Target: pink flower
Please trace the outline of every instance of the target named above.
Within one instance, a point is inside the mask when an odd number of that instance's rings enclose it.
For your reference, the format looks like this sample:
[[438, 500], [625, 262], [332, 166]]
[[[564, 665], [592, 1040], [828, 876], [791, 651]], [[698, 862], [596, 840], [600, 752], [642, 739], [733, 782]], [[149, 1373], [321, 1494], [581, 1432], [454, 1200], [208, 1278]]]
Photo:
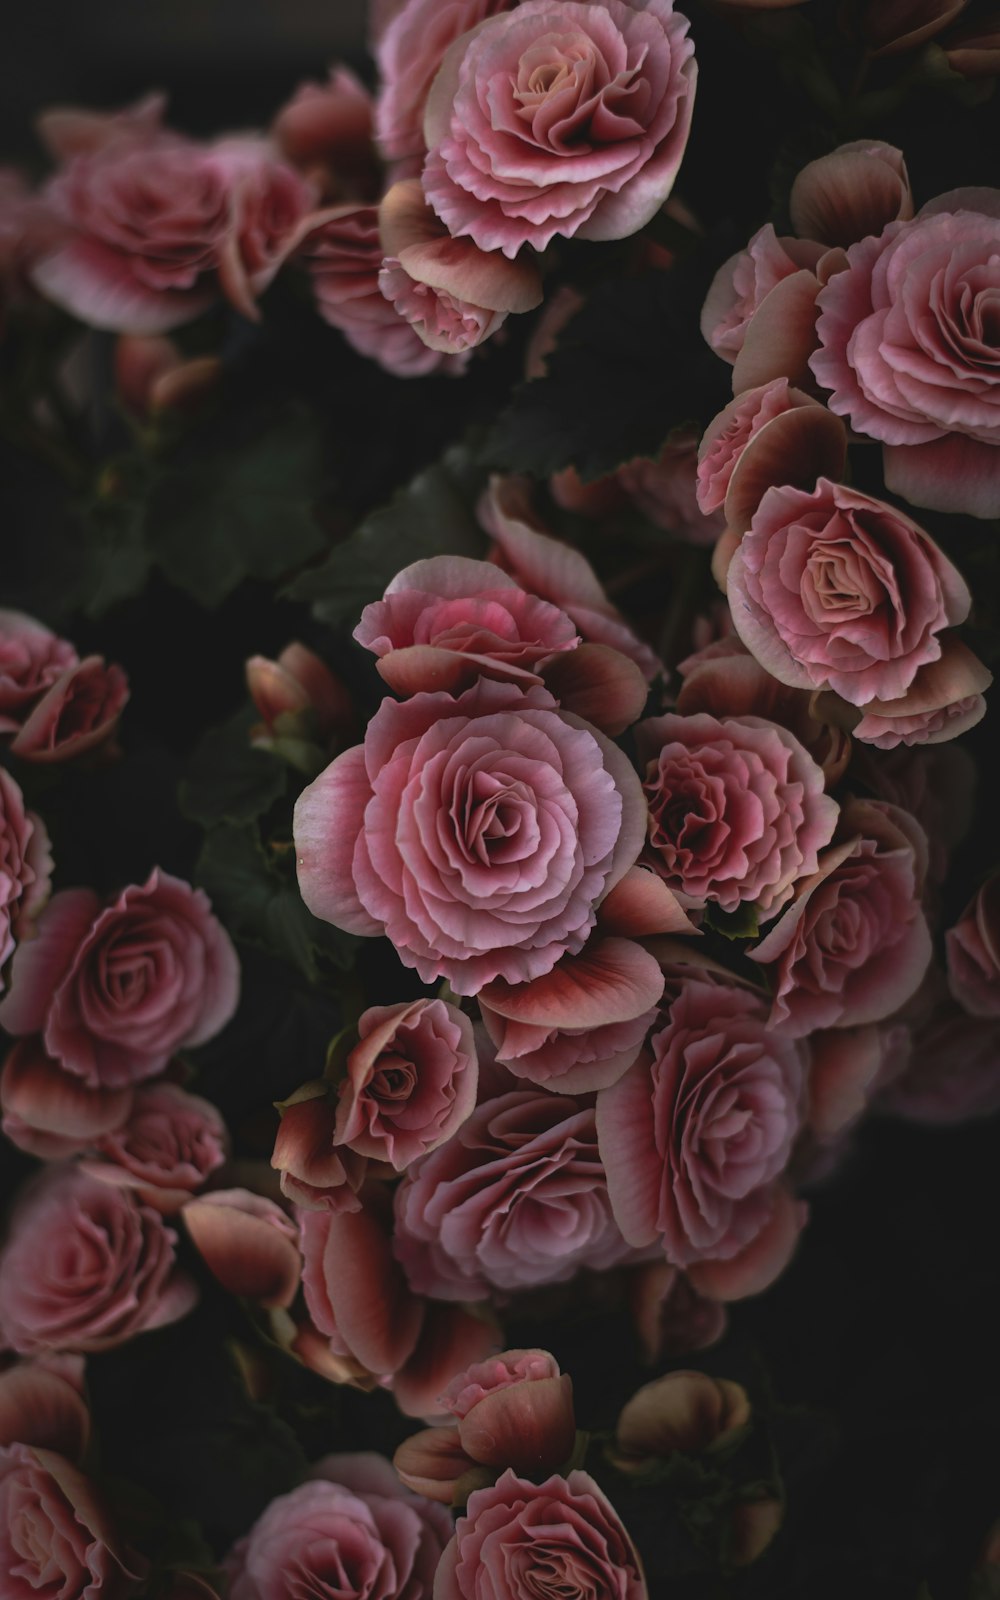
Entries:
[[67, 669], [77, 667], [79, 659], [72, 644], [59, 638], [49, 629], [26, 614], [9, 610], [0, 610], [0, 733], [17, 733], [31, 708]]
[[339, 1089], [336, 1140], [364, 1157], [385, 1162], [403, 1172], [413, 1160], [449, 1140], [475, 1108], [478, 1073], [477, 1058], [471, 1023], [458, 1009], [440, 1000], [419, 1000], [409, 1003], [369, 1008], [359, 1020], [360, 1043], [348, 1055], [345, 1077]]
[[403, 1488], [387, 1460], [372, 1453], [327, 1456], [312, 1468], [309, 1481], [271, 1503], [226, 1558], [230, 1600], [293, 1600], [302, 1593], [336, 1593], [338, 1600], [431, 1600], [434, 1573], [452, 1526], [447, 1512]]
[[325, 193], [340, 198], [369, 196], [377, 182], [373, 145], [373, 101], [365, 85], [347, 68], [340, 65], [331, 68], [326, 84], [302, 83], [277, 115], [271, 128], [272, 138], [286, 160], [321, 180]]
[[91, 1482], [69, 1461], [54, 1451], [16, 1443], [0, 1449], [0, 1569], [4, 1574], [4, 1600], [38, 1600], [38, 1595], [53, 1595], [65, 1600], [124, 1600], [143, 1587], [148, 1574], [146, 1563], [123, 1543]]
[[335, 1146], [336, 1109], [327, 1096], [325, 1083], [306, 1085], [281, 1106], [281, 1122], [276, 1136], [271, 1164], [280, 1174], [281, 1192], [286, 1198], [307, 1209], [326, 1210], [357, 1210], [361, 1204], [357, 1196], [366, 1176], [367, 1160], [348, 1148]]
[[445, 354], [429, 348], [381, 290], [379, 279], [385, 257], [379, 234], [377, 208], [373, 205], [341, 205], [319, 214], [320, 219], [304, 240], [300, 251], [310, 276], [318, 312], [325, 321], [339, 330], [358, 353], [376, 360], [387, 371], [399, 377], [418, 377], [434, 372], [459, 373], [469, 357]]
[[54, 763], [72, 759], [104, 744], [111, 738], [129, 696], [128, 680], [122, 669], [116, 665], [106, 666], [102, 657], [92, 656], [66, 668], [35, 703], [12, 740], [11, 749], [20, 759], [36, 763]]
[[707, 427], [698, 448], [697, 493], [699, 507], [706, 514], [724, 508], [726, 526], [741, 534], [748, 527], [766, 489], [779, 484], [811, 489], [820, 475], [839, 479], [846, 463], [846, 430], [824, 407], [801, 390], [790, 386], [786, 377], [779, 377], [740, 393]]
[[274, 1201], [241, 1188], [211, 1191], [185, 1203], [181, 1213], [187, 1232], [206, 1266], [223, 1288], [229, 1293], [271, 1308], [289, 1306], [297, 1293], [302, 1272], [297, 1226]]
[[295, 640], [282, 650], [275, 661], [259, 655], [248, 658], [245, 668], [247, 687], [256, 708], [263, 720], [263, 728], [252, 730], [253, 743], [259, 744], [276, 735], [314, 735], [326, 741], [353, 724], [353, 709], [349, 690], [317, 655]]
[[571, 1380], [547, 1351], [535, 1350], [510, 1350], [472, 1366], [452, 1380], [441, 1401], [458, 1423], [458, 1433], [464, 1450], [476, 1462], [535, 1474], [555, 1469], [572, 1454], [576, 1433]]
[[954, 1126], [976, 1118], [994, 1115], [1000, 1108], [1000, 1026], [997, 1020], [970, 1016], [946, 993], [939, 995], [934, 984], [935, 997], [927, 1007], [918, 1004], [908, 1039], [900, 1050], [901, 1068], [881, 1097], [879, 1109], [929, 1126]]
[[221, 284], [245, 311], [251, 284], [261, 289], [280, 263], [274, 231], [289, 234], [307, 208], [310, 193], [290, 168], [278, 167], [259, 145], [251, 156], [250, 142], [233, 141], [213, 149], [167, 134], [143, 138], [112, 139], [98, 148], [75, 154], [48, 187], [47, 198], [65, 230], [61, 239], [35, 263], [31, 277], [43, 294], [91, 326], [122, 332], [160, 334], [199, 315], [216, 299]]
[[514, 983], [548, 973], [565, 952], [579, 952], [596, 920], [596, 907], [634, 861], [641, 844], [645, 807], [637, 777], [619, 750], [588, 724], [559, 710], [551, 695], [539, 688], [521, 689], [481, 679], [456, 699], [446, 694], [418, 694], [402, 705], [386, 699], [368, 726], [364, 745], [342, 754], [299, 796], [294, 823], [300, 890], [314, 915], [360, 934], [387, 934], [405, 964], [416, 967], [425, 983], [445, 975], [458, 994], [473, 994], [497, 976]]
[[955, 999], [973, 1017], [1000, 1018], [1000, 876], [994, 875], [984, 882], [956, 925], [946, 935], [949, 987]]
[[90, 1416], [83, 1396], [84, 1358], [72, 1355], [50, 1354], [31, 1360], [18, 1361], [0, 1373], [0, 1447], [18, 1444], [54, 1451], [75, 1462], [82, 1458], [90, 1437]]
[[488, 17], [511, 9], [517, 0], [398, 0], [396, 12], [378, 39], [375, 53], [380, 81], [376, 110], [377, 137], [385, 159], [392, 162], [422, 157], [425, 151], [423, 128], [425, 108], [432, 83], [452, 43]]
[[84, 1079], [47, 1055], [41, 1041], [36, 1036], [17, 1040], [7, 1054], [0, 1079], [0, 1099], [3, 1113], [2, 1130], [17, 1147], [46, 1161], [80, 1154], [101, 1136], [120, 1127], [128, 1116], [134, 1092], [129, 1084], [108, 1088], [91, 1088]]
[[53, 864], [46, 831], [40, 819], [26, 810], [20, 788], [4, 769], [0, 767], [0, 994], [4, 988], [2, 972], [19, 939], [29, 932], [48, 895]]
[[715, 900], [724, 911], [734, 911], [742, 901], [754, 901], [765, 918], [772, 916], [791, 897], [796, 881], [817, 869], [820, 850], [832, 839], [838, 816], [838, 805], [824, 793], [824, 772], [786, 728], [757, 717], [716, 718], [703, 713], [687, 716], [672, 714], [640, 723], [636, 731], [638, 755], [645, 772], [644, 787], [649, 804], [649, 860], [683, 904], [698, 907]]
[[[731, 1288], [742, 1294], [767, 1285], [785, 1265], [798, 1228], [770, 1239], [783, 1205], [776, 1187], [787, 1165], [802, 1119], [805, 1061], [801, 1047], [771, 1029], [761, 1000], [742, 989], [691, 979], [683, 984], [647, 1049], [623, 1078], [598, 1096], [598, 1132], [615, 1216], [628, 1242], [642, 1248], [660, 1241], [670, 1264], [683, 1267], [706, 1262], [734, 1268]], [[736, 1282], [749, 1256], [754, 1268], [752, 1289]], [[713, 1298], [731, 1298], [730, 1294], [706, 1287]], [[703, 1285], [692, 1270], [694, 1287]]]
[[885, 802], [853, 800], [843, 810], [840, 828], [845, 840], [827, 851], [817, 872], [799, 884], [795, 900], [765, 938], [750, 953], [752, 960], [775, 967], [771, 1024], [798, 1038], [818, 1028], [856, 1026], [886, 1019], [915, 993], [932, 956], [930, 935], [920, 902], [926, 863], [926, 838], [912, 817]]
[[514, 13], [489, 18], [450, 48], [434, 81], [426, 107], [424, 134], [429, 152], [422, 177], [428, 200], [455, 237], [470, 235], [483, 250], [501, 249], [512, 258], [525, 243], [541, 251], [557, 236], [612, 240], [634, 234], [650, 220], [671, 192], [688, 141], [697, 72], [686, 18], [673, 11], [672, 0], [644, 0], [634, 7], [615, 0], [586, 5], [575, 0], [524, 0]]
[[185, 360], [174, 340], [162, 335], [123, 335], [116, 340], [114, 365], [116, 390], [121, 401], [138, 419], [158, 418], [171, 411], [182, 415], [188, 412], [196, 413], [218, 386], [222, 375], [222, 362], [217, 356], [204, 356]]
[[668, 440], [655, 460], [636, 459], [618, 469], [617, 481], [637, 507], [655, 525], [693, 545], [713, 545], [726, 525], [720, 516], [707, 514], [699, 499], [697, 484], [697, 432], [680, 438]]
[[100, 1159], [86, 1162], [86, 1170], [95, 1178], [134, 1190], [139, 1199], [167, 1214], [183, 1207], [225, 1161], [228, 1145], [225, 1122], [212, 1104], [167, 1081], [136, 1089], [126, 1122], [97, 1139], [94, 1152]]
[[896, 700], [872, 699], [864, 705], [862, 718], [850, 726], [855, 739], [884, 750], [892, 750], [900, 746], [935, 745], [955, 739], [980, 722], [987, 711], [984, 691], [992, 684], [992, 674], [964, 644], [953, 635], [947, 635], [941, 640], [941, 658], [922, 667], [905, 693]]
[[928, 882], [937, 889], [946, 882], [953, 851], [966, 836], [973, 821], [976, 802], [977, 772], [975, 761], [965, 746], [952, 744], [921, 747], [898, 746], [892, 752], [875, 755], [859, 751], [857, 776], [876, 798], [887, 801], [911, 814], [926, 834], [929, 849]]
[[718, 355], [731, 364], [735, 363], [743, 348], [750, 324], [762, 304], [779, 283], [802, 271], [812, 272], [824, 252], [824, 246], [813, 241], [777, 236], [772, 225], [768, 223], [753, 236], [746, 247], [727, 260], [719, 269], [708, 292], [701, 314], [701, 330], [706, 341]]
[[740, 1384], [692, 1370], [675, 1370], [639, 1389], [624, 1406], [617, 1423], [613, 1460], [620, 1470], [633, 1471], [676, 1452], [699, 1456], [746, 1427], [752, 1414], [747, 1393]]
[[661, 1261], [641, 1265], [630, 1274], [628, 1286], [629, 1307], [646, 1363], [654, 1366], [667, 1357], [672, 1358], [709, 1347], [718, 1342], [725, 1333], [728, 1318], [725, 1307], [719, 1302], [705, 1298], [697, 1293], [686, 1276], [677, 1268]]
[[647, 1590], [637, 1552], [615, 1510], [595, 1481], [584, 1471], [572, 1471], [565, 1477], [553, 1476], [538, 1485], [507, 1470], [494, 1486], [476, 1490], [469, 1498], [465, 1515], [458, 1518], [453, 1539], [442, 1556], [435, 1584], [435, 1600], [536, 1600], [540, 1571], [552, 1593], [569, 1596], [613, 1596], [615, 1600], [646, 1600]]
[[106, 907], [91, 889], [64, 890], [54, 897], [39, 920], [36, 937], [20, 949], [12, 969], [11, 992], [0, 1006], [0, 1023], [15, 1036], [42, 1032], [48, 1053], [92, 1089], [117, 1089], [160, 1073], [176, 1050], [205, 1042], [222, 1028], [235, 1011], [239, 989], [239, 965], [230, 939], [211, 911], [206, 895], [156, 868], [144, 885], [131, 885]]
[[441, 1299], [473, 1300], [487, 1297], [492, 1289], [508, 1292], [568, 1281], [583, 1267], [599, 1270], [619, 1263], [629, 1254], [611, 1214], [592, 1107], [562, 1095], [519, 1089], [484, 1100], [450, 1142], [413, 1164], [396, 1193], [396, 1253], [414, 1290]]
[[891, 222], [913, 217], [913, 199], [902, 151], [882, 141], [861, 140], [839, 146], [836, 150], [807, 164], [798, 174], [792, 186], [789, 202], [792, 225], [799, 236], [831, 245], [847, 247], [870, 235], [877, 235]]
[[819, 296], [818, 349], [809, 361], [816, 378], [830, 392], [828, 404], [859, 432], [882, 442], [887, 487], [919, 506], [986, 517], [1000, 515], [1000, 382], [997, 377], [998, 338], [994, 310], [1000, 283], [1000, 190], [973, 190], [942, 196], [913, 220], [890, 223], [877, 238], [865, 238], [849, 249], [847, 269], [834, 275]]
[[177, 1320], [191, 1309], [197, 1297], [194, 1285], [175, 1268], [175, 1235], [157, 1211], [139, 1202], [130, 1192], [93, 1179], [74, 1165], [48, 1167], [24, 1190], [15, 1207], [0, 1258], [0, 1333], [11, 1348], [25, 1356], [54, 1349], [87, 1352], [113, 1349], [139, 1333]]
[[756, 659], [781, 682], [800, 688], [831, 688], [853, 705], [863, 706], [872, 699], [894, 700], [907, 693], [920, 668], [942, 657], [941, 630], [966, 619], [972, 599], [958, 571], [918, 525], [889, 505], [821, 477], [812, 494], [793, 488], [768, 489], [730, 564], [725, 582], [737, 631]]

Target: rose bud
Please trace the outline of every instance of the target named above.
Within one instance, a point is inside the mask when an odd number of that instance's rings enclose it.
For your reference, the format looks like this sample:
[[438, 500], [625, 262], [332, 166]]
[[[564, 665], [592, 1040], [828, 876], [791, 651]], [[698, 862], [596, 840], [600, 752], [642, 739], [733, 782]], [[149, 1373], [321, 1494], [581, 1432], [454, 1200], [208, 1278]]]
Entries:
[[914, 216], [913, 199], [903, 153], [885, 142], [859, 140], [842, 146], [807, 165], [798, 174], [792, 186], [789, 203], [793, 228], [801, 237], [846, 248], [866, 236], [880, 234], [887, 224]]
[[326, 84], [302, 83], [278, 114], [271, 128], [272, 137], [286, 159], [319, 179], [326, 194], [331, 197], [366, 197], [377, 185], [373, 145], [373, 101], [367, 89], [348, 68], [341, 65], [331, 68]]
[[743, 1386], [726, 1379], [716, 1379], [694, 1370], [674, 1371], [640, 1389], [624, 1406], [618, 1420], [612, 1458], [620, 1470], [637, 1471], [675, 1452], [696, 1456], [726, 1443], [750, 1421], [751, 1406]]
[[122, 669], [116, 665], [106, 666], [102, 657], [91, 656], [78, 664], [67, 668], [34, 706], [11, 743], [12, 752], [23, 760], [36, 763], [54, 763], [72, 759], [107, 743], [113, 734], [122, 711], [129, 698], [128, 680]]
[[263, 727], [253, 731], [253, 743], [266, 747], [275, 735], [307, 736], [314, 735], [325, 742], [346, 731], [353, 723], [353, 710], [349, 691], [316, 654], [298, 642], [291, 642], [274, 661], [254, 655], [245, 664], [247, 687], [256, 708], [263, 720]]
[[328, 1097], [326, 1083], [307, 1085], [279, 1106], [281, 1121], [276, 1137], [271, 1164], [280, 1174], [281, 1193], [288, 1199], [309, 1210], [355, 1210], [361, 1206], [357, 1196], [367, 1172], [367, 1159], [345, 1147], [335, 1146], [337, 1112]]
[[949, 988], [954, 998], [972, 1016], [986, 1018], [1000, 1017], [1000, 874], [994, 874], [983, 884], [957, 924], [946, 935]]
[[92, 1086], [47, 1055], [41, 1041], [35, 1036], [17, 1041], [8, 1052], [0, 1076], [0, 1104], [2, 1108], [2, 1131], [19, 1149], [47, 1161], [77, 1154], [104, 1135], [121, 1126], [128, 1115], [134, 1093], [131, 1086], [111, 1087]]
[[466, 1498], [473, 1488], [481, 1487], [492, 1480], [493, 1474], [478, 1465], [463, 1449], [458, 1427], [440, 1426], [423, 1430], [405, 1440], [397, 1449], [393, 1458], [393, 1465], [401, 1481], [412, 1491], [441, 1504], [450, 1505]]
[[180, 1213], [189, 1235], [213, 1276], [227, 1292], [269, 1307], [286, 1307], [294, 1300], [302, 1271], [296, 1226], [274, 1202], [244, 1189], [217, 1190], [189, 1202]]
[[535, 1474], [554, 1470], [571, 1456], [576, 1435], [571, 1378], [561, 1373], [555, 1359], [543, 1350], [510, 1350], [470, 1367], [451, 1382], [441, 1398], [442, 1405], [458, 1420], [458, 1434], [463, 1450], [475, 1463]]
[[115, 378], [119, 396], [123, 404], [140, 419], [173, 411], [180, 413], [197, 410], [217, 386], [222, 374], [222, 365], [218, 358], [208, 356], [186, 361], [172, 340], [164, 336], [123, 335], [118, 338], [115, 348]]

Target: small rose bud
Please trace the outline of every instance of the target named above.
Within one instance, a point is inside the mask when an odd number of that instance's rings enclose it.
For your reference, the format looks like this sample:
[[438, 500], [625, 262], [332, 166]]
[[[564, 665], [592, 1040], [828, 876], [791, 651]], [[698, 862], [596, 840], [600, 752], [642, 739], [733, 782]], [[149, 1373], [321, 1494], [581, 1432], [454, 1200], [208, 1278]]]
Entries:
[[561, 1466], [572, 1454], [576, 1433], [571, 1378], [561, 1373], [553, 1357], [543, 1350], [510, 1350], [468, 1368], [450, 1383], [440, 1401], [458, 1420], [458, 1436], [465, 1454], [479, 1464], [536, 1474], [552, 1471]]
[[282, 651], [276, 661], [260, 656], [251, 657], [246, 664], [247, 687], [264, 724], [262, 734], [307, 736], [313, 731], [324, 740], [350, 727], [353, 714], [349, 692], [316, 654], [298, 642], [293, 642]]
[[275, 1202], [241, 1189], [214, 1191], [188, 1203], [180, 1213], [190, 1237], [209, 1270], [226, 1291], [265, 1306], [287, 1307], [292, 1301], [299, 1286], [301, 1266], [297, 1229]]
[[640, 1471], [651, 1460], [667, 1457], [677, 1451], [691, 1456], [703, 1453], [726, 1441], [750, 1420], [751, 1406], [743, 1386], [729, 1380], [712, 1378], [698, 1371], [675, 1371], [641, 1388], [624, 1406], [618, 1421], [613, 1459], [621, 1471]]
[[[272, 1165], [280, 1174], [281, 1193], [288, 1199], [309, 1210], [356, 1210], [361, 1206], [357, 1196], [364, 1181], [368, 1164], [366, 1158], [345, 1147], [335, 1147], [336, 1109], [326, 1097], [326, 1085], [307, 1086], [280, 1108], [282, 1114], [272, 1157]], [[305, 1093], [314, 1087], [317, 1093]]]

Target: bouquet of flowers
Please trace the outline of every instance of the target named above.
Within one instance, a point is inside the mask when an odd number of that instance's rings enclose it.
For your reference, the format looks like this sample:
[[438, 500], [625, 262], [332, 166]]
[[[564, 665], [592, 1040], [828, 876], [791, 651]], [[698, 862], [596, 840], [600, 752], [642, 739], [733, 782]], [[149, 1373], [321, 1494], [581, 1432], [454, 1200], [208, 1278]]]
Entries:
[[0, 173], [0, 457], [6, 499], [0, 647], [0, 1021], [4, 1229], [0, 1243], [0, 1595], [3, 1600], [659, 1600], [871, 1594], [929, 1599], [1000, 1593], [1000, 1483], [976, 1450], [1000, 1416], [994, 1354], [996, 1120], [1000, 1105], [1000, 886], [990, 728], [991, 667], [1000, 654], [1000, 14], [978, 0], [640, 0], [372, 0], [367, 56], [297, 88], [265, 129], [188, 137], [157, 92], [122, 110], [51, 107], [40, 114], [38, 171]]

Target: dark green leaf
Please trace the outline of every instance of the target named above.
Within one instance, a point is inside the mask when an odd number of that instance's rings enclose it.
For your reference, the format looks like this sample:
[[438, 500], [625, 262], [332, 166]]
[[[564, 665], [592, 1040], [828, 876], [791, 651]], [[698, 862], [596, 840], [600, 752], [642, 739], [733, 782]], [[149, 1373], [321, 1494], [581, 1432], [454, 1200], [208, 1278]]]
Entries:
[[711, 927], [728, 939], [737, 940], [755, 938], [759, 931], [759, 913], [757, 908], [752, 902], [742, 902], [735, 912], [725, 912], [716, 905], [711, 905], [707, 912], [707, 919]]
[[210, 731], [198, 744], [179, 792], [180, 806], [185, 815], [209, 828], [222, 821], [244, 823], [261, 815], [286, 790], [287, 768], [280, 759], [251, 745], [249, 731], [256, 718], [251, 708], [243, 708], [223, 726]]
[[367, 516], [347, 540], [336, 547], [319, 567], [298, 575], [288, 590], [290, 598], [311, 602], [315, 616], [333, 625], [356, 620], [364, 606], [379, 597], [400, 569], [416, 560], [442, 554], [483, 555], [486, 539], [474, 516], [475, 503], [486, 476], [465, 447], [457, 447], [419, 475], [386, 505]]

